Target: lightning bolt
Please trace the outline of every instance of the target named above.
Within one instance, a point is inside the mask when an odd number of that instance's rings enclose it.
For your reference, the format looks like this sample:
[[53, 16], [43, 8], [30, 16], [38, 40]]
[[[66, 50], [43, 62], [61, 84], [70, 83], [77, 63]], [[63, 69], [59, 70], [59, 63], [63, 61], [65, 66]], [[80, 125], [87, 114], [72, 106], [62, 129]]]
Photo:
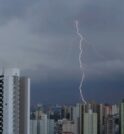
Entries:
[[82, 76], [79, 87], [80, 95], [83, 103], [86, 104], [87, 104], [86, 100], [84, 98], [82, 90], [83, 84], [85, 78], [84, 67], [82, 62], [82, 58], [84, 50], [82, 44], [82, 43], [84, 39], [82, 34], [80, 33], [79, 28], [79, 24], [78, 20], [75, 21], [76, 31], [77, 34], [80, 38], [79, 47], [80, 51], [79, 56], [79, 61], [80, 67], [82, 74]]

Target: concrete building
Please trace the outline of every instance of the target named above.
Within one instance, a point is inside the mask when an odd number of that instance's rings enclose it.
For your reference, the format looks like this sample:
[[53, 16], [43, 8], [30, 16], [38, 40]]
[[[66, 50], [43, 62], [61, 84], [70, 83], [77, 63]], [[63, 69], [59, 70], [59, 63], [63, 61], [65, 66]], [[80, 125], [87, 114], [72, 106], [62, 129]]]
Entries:
[[0, 111], [1, 114], [0, 119], [0, 133], [3, 134], [30, 134], [29, 130], [30, 116], [30, 79], [28, 78], [20, 77], [20, 71], [17, 69], [7, 69], [3, 71], [2, 72], [0, 76], [0, 106], [1, 104]]
[[19, 103], [20, 104], [19, 109], [19, 123], [20, 125], [19, 130], [19, 134], [30, 134], [30, 130], [29, 132], [30, 128], [30, 79], [25, 77], [20, 77], [20, 88], [19, 97], [20, 95], [19, 100], [20, 100]]
[[82, 133], [81, 129], [82, 131], [82, 124], [83, 126], [82, 122], [83, 116], [82, 118], [83, 112], [82, 110], [83, 106], [82, 104], [75, 104], [77, 105], [73, 107], [73, 120], [75, 124], [74, 133], [75, 134], [81, 134]]
[[42, 118], [38, 120], [30, 120], [30, 134], [54, 134], [55, 132], [55, 124], [54, 120], [48, 119], [47, 120], [47, 115], [45, 114], [41, 116], [43, 117]]
[[107, 119], [106, 126], [105, 130], [107, 131], [105, 131], [106, 133], [107, 134], [114, 134], [115, 130], [114, 131], [115, 128], [114, 124], [114, 120], [112, 116], [108, 116]]
[[47, 115], [46, 114], [42, 114], [42, 116], [40, 120], [36, 120], [38, 121], [38, 125], [37, 123], [38, 127], [37, 134], [47, 134]]
[[47, 134], [47, 127], [48, 129], [47, 125], [48, 127], [47, 121], [48, 123], [47, 115], [42, 112], [42, 111], [38, 109], [38, 110], [34, 112], [35, 114], [35, 118], [31, 120], [30, 121], [30, 128], [31, 134]]
[[75, 126], [74, 122], [66, 120], [63, 120], [62, 130], [62, 134], [75, 134], [74, 131]]
[[30, 120], [30, 134], [37, 134], [37, 120]]
[[124, 134], [124, 100], [123, 100], [120, 105], [120, 134]]
[[104, 134], [104, 112], [105, 114], [104, 105], [103, 104], [99, 104], [98, 107], [98, 112], [97, 110], [98, 117], [97, 115], [98, 123], [98, 134]]
[[90, 111], [88, 113], [84, 113], [84, 119], [83, 126], [84, 124], [83, 130], [83, 134], [97, 134], [97, 113], [93, 113], [92, 110], [88, 110]]
[[114, 116], [113, 115], [109, 115], [107, 118], [107, 120], [105, 130], [105, 134], [119, 134], [119, 124], [117, 123], [118, 121], [118, 117], [119, 119], [118, 115]]
[[55, 121], [52, 119], [48, 119], [47, 122], [47, 134], [55, 134]]
[[116, 115], [119, 114], [119, 106], [115, 104], [116, 105], [112, 105], [112, 115]]

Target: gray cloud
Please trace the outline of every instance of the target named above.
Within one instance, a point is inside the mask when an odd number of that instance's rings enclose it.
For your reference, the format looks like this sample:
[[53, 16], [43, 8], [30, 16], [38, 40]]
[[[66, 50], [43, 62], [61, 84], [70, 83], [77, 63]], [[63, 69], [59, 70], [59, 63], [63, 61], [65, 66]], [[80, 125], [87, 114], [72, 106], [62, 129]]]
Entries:
[[[78, 43], [79, 43], [79, 39], [76, 34], [74, 22], [77, 18], [80, 22], [80, 31], [85, 37], [85, 55], [82, 59], [86, 65], [86, 80], [89, 81], [95, 78], [96, 80], [101, 79], [112, 78], [112, 77], [116, 78], [115, 74], [123, 74], [124, 70], [124, 42], [123, 38], [124, 28], [124, 16], [123, 1], [121, 0], [116, 1], [116, 0], [77, 0], [65, 0], [61, 1], [55, 0], [23, 0], [19, 1], [15, 0], [1, 0], [0, 4], [0, 56], [1, 66], [9, 67], [15, 66], [21, 68], [28, 75], [30, 75], [34, 82], [32, 83], [40, 83], [51, 80], [47, 78], [50, 78], [56, 80], [63, 79], [66, 77], [72, 80], [71, 78], [80, 80], [80, 73], [78, 59], [79, 48]], [[42, 84], [40, 85], [42, 89]], [[95, 89], [95, 83], [94, 86]]]

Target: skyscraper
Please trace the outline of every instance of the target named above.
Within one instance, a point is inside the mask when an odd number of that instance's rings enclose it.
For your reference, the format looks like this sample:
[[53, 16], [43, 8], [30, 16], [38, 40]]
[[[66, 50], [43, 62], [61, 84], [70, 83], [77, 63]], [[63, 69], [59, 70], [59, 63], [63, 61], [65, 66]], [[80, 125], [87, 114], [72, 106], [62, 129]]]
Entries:
[[31, 119], [30, 122], [30, 134], [54, 134], [55, 132], [55, 121], [52, 119], [48, 119], [47, 114], [43, 113], [42, 113], [40, 118], [38, 119]]
[[82, 126], [81, 128], [82, 124], [82, 120], [81, 122], [82, 118], [82, 115], [81, 117], [82, 113], [82, 104], [75, 104], [77, 105], [73, 107], [73, 120], [75, 123], [75, 131], [74, 129], [75, 132], [73, 133], [77, 134], [81, 134], [81, 130]]
[[84, 129], [83, 134], [97, 134], [97, 113], [93, 113], [92, 110], [88, 110], [90, 111], [88, 113], [84, 113], [84, 124], [83, 122], [84, 128], [83, 126]]
[[104, 111], [104, 106], [105, 105], [101, 104], [99, 105], [98, 106], [98, 112], [97, 110], [98, 118], [98, 134], [104, 134], [104, 126], [103, 128], [104, 124], [104, 115], [105, 111], [104, 113], [105, 109]]
[[38, 123], [37, 120], [30, 120], [30, 134], [37, 134], [37, 132], [38, 126], [37, 128]]
[[124, 100], [123, 100], [120, 105], [120, 134], [124, 134]]
[[75, 134], [74, 131], [75, 123], [72, 121], [68, 121], [70, 120], [63, 119], [62, 128], [62, 134]]
[[47, 134], [55, 134], [55, 121], [52, 119], [47, 119]]
[[0, 120], [0, 133], [3, 134], [30, 134], [29, 130], [30, 116], [30, 78], [20, 77], [20, 71], [17, 69], [7, 69], [3, 71], [2, 72], [0, 76], [0, 106], [1, 104], [0, 111], [0, 115], [1, 113]]
[[30, 131], [30, 79], [26, 77], [20, 77], [20, 85], [19, 100], [20, 100], [19, 105], [20, 103], [19, 108], [19, 134], [30, 134], [29, 129]]

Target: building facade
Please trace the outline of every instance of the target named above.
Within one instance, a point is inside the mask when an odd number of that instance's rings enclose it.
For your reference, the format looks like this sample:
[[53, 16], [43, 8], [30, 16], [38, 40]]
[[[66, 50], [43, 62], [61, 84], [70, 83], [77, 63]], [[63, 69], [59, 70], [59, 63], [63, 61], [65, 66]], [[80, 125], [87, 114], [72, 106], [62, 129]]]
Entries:
[[74, 122], [70, 121], [65, 119], [64, 121], [63, 119], [62, 130], [62, 134], [75, 134], [74, 131], [75, 126]]
[[2, 72], [0, 76], [0, 97], [0, 105], [1, 103], [0, 111], [1, 115], [0, 118], [1, 122], [0, 127], [0, 133], [3, 134], [30, 134], [29, 130], [30, 112], [30, 79], [28, 78], [20, 77], [20, 71], [17, 69], [7, 69], [3, 71]]
[[123, 100], [120, 105], [120, 134], [124, 134], [124, 100]]
[[92, 110], [88, 110], [90, 111], [88, 113], [84, 113], [84, 124], [83, 122], [84, 128], [83, 126], [84, 130], [83, 128], [83, 134], [97, 134], [97, 113], [93, 113]]

